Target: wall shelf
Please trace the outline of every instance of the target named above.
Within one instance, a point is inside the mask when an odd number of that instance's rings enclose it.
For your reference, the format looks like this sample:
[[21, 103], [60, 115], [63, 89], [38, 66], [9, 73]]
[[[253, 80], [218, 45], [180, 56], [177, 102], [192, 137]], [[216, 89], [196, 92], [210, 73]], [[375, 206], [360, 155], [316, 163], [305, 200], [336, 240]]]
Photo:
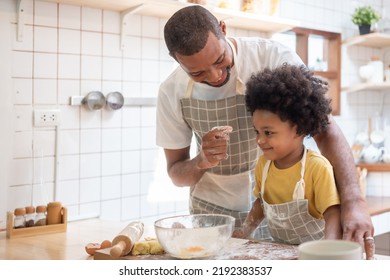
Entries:
[[382, 90], [386, 90], [390, 89], [390, 82], [385, 82], [381, 83], [364, 83], [353, 85], [354, 86], [344, 87], [343, 86], [342, 91], [349, 92], [356, 92], [366, 90], [376, 90], [374, 91]]
[[376, 48], [381, 48], [390, 47], [390, 35], [376, 32], [377, 33], [371, 33], [364, 35], [352, 37], [347, 39], [343, 41], [343, 45], [347, 46], [354, 45], [369, 47]]
[[[46, 0], [46, 1], [66, 4], [97, 8], [122, 12], [133, 8], [140, 7], [137, 12], [141, 15], [169, 18], [176, 11], [184, 7], [193, 4], [170, 0], [118, 0], [114, 1], [110, 0]], [[279, 17], [262, 15], [230, 9], [224, 9], [210, 6], [206, 6], [219, 20], [223, 20], [227, 23], [228, 27], [233, 27], [264, 32], [270, 35], [272, 34], [289, 30], [294, 27], [299, 25], [298, 21], [280, 18]]]
[[390, 170], [390, 164], [381, 163], [373, 164], [360, 163], [356, 165], [361, 168], [366, 168], [368, 172], [389, 172]]

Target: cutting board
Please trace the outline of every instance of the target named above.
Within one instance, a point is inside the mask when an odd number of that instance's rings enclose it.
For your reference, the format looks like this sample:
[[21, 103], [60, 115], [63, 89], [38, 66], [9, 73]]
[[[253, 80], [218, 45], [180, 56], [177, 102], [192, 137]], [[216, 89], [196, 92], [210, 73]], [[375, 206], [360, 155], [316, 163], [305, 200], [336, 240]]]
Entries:
[[[298, 258], [297, 246], [293, 245], [282, 244], [255, 240], [251, 240], [231, 238], [228, 241], [226, 245], [218, 255], [205, 259], [228, 260], [292, 260]], [[119, 258], [122, 260], [169, 260], [176, 259], [167, 254], [161, 255], [149, 255], [135, 256], [129, 255]], [[97, 250], [94, 256], [94, 260], [108, 260], [115, 259], [110, 256], [110, 248], [99, 250]]]

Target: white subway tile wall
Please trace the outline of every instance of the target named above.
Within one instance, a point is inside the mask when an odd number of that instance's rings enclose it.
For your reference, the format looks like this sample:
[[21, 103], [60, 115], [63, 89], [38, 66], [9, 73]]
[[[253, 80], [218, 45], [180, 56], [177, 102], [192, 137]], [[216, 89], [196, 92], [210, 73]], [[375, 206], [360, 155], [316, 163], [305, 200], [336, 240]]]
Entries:
[[[156, 97], [159, 84], [176, 66], [166, 50], [163, 38], [163, 27], [167, 19], [133, 14], [129, 16], [124, 39], [125, 49], [121, 51], [120, 28], [120, 12], [34, 0], [26, 1], [23, 41], [16, 41], [16, 13], [8, 27], [11, 31], [12, 63], [11, 68], [14, 111], [13, 157], [8, 190], [8, 210], [44, 199], [62, 201], [69, 209], [69, 219], [99, 217], [112, 220], [153, 219], [163, 215], [187, 212], [188, 190], [174, 187], [166, 175], [164, 154], [155, 146], [155, 109], [151, 107], [125, 107], [117, 111], [90, 111], [81, 106], [69, 106], [69, 96], [83, 96], [94, 90], [102, 91], [105, 95], [112, 91], [122, 92], [125, 97]], [[381, 10], [382, 0], [334, 0], [322, 1], [293, 0], [281, 2], [279, 16], [299, 20], [304, 27], [320, 29], [342, 33], [343, 39], [357, 35], [357, 27], [352, 24], [350, 18], [355, 7], [365, 4], [373, 5], [376, 9]], [[355, 93], [341, 93], [341, 115], [335, 118], [351, 144], [357, 132], [366, 129], [368, 117], [382, 110], [383, 114], [390, 118], [390, 95], [376, 92], [359, 92]], [[367, 63], [372, 55], [384, 55], [383, 50], [353, 46], [347, 48], [342, 46], [342, 86], [359, 81], [358, 67]], [[33, 110], [39, 108], [60, 108], [61, 122], [57, 131], [54, 127], [42, 128], [33, 126]], [[390, 187], [386, 185], [390, 178], [389, 173], [369, 173], [367, 194], [390, 197]], [[239, 36], [263, 36], [258, 32], [228, 28], [228, 35]], [[385, 64], [390, 64], [390, 55], [387, 55]], [[383, 5], [390, 10], [390, 4], [385, 1]], [[55, 173], [56, 161], [59, 167]]]

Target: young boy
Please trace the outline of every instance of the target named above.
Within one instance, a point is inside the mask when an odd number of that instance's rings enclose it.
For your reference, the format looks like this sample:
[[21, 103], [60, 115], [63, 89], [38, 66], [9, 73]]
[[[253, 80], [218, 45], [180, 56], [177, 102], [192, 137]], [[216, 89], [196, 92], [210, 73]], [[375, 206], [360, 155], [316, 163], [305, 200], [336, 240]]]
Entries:
[[251, 77], [247, 83], [246, 96], [246, 105], [252, 115], [252, 120], [257, 136], [256, 140], [258, 145], [264, 153], [258, 160], [255, 173], [256, 183], [253, 191], [256, 199], [242, 227], [234, 232], [233, 237], [246, 238], [253, 232], [263, 219], [267, 218], [269, 229], [272, 237], [275, 241], [293, 244], [299, 244], [307, 241], [325, 238], [330, 239], [342, 239], [342, 232], [340, 218], [340, 201], [335, 182], [332, 167], [328, 160], [323, 156], [305, 148], [303, 143], [306, 136], [313, 136], [324, 130], [329, 122], [328, 116], [331, 112], [330, 100], [326, 98], [327, 83], [316, 77], [304, 66], [294, 66], [285, 64], [273, 70], [266, 69]]

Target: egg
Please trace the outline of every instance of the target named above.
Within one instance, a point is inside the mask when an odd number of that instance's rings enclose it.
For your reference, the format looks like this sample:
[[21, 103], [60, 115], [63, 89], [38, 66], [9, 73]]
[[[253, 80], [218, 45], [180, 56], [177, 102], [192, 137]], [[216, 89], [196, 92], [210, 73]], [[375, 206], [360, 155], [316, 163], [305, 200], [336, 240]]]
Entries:
[[101, 246], [100, 243], [88, 243], [85, 247], [85, 251], [90, 255], [94, 255], [96, 250], [100, 249]]
[[112, 247], [112, 245], [111, 241], [107, 240], [106, 240], [102, 241], [102, 242], [100, 246], [100, 249], [104, 249], [107, 248]]

